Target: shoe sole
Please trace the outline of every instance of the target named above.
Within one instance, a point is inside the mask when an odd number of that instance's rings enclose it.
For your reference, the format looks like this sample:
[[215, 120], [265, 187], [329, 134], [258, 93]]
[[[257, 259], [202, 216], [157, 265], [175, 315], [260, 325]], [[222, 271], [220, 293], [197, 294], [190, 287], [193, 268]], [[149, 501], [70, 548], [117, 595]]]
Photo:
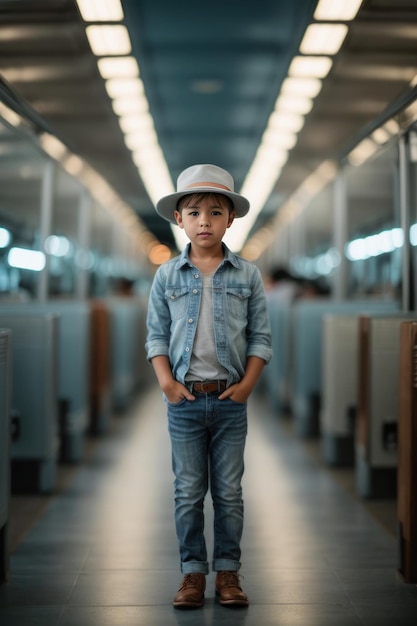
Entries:
[[217, 600], [220, 605], [228, 607], [244, 608], [249, 606], [249, 601], [228, 600], [222, 600], [219, 595], [216, 591]]
[[185, 610], [189, 609], [193, 609], [200, 608], [204, 606], [204, 596], [201, 601], [192, 603], [188, 602], [173, 602], [173, 607], [176, 609], [185, 609]]

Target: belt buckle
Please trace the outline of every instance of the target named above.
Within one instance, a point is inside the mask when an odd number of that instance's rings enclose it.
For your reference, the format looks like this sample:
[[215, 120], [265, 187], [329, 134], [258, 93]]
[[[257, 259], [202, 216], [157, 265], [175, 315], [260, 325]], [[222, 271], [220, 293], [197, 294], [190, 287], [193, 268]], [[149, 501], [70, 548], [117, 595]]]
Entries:
[[222, 385], [223, 381], [216, 380], [214, 381], [203, 381], [195, 383], [196, 390], [202, 393], [220, 393], [222, 390]]

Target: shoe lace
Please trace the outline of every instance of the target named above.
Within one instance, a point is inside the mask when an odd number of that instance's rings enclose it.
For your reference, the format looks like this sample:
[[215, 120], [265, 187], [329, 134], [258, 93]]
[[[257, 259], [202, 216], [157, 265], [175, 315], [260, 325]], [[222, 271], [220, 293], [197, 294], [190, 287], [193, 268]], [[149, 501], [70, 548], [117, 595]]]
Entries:
[[240, 578], [244, 578], [241, 576], [236, 572], [232, 571], [227, 571], [222, 573], [221, 578], [222, 586], [229, 588], [234, 587], [238, 587], [236, 588], [241, 589], [240, 582]]
[[199, 585], [200, 579], [200, 575], [196, 573], [189, 573], [191, 574], [186, 574], [183, 579], [182, 584], [180, 588], [181, 590], [190, 587], [195, 587]]

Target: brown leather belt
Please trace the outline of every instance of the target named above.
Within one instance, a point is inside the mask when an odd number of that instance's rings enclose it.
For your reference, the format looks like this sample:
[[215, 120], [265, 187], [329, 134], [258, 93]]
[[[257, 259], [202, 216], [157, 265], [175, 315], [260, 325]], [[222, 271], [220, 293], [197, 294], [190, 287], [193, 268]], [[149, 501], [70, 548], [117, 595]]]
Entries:
[[213, 381], [192, 382], [192, 391], [199, 393], [219, 393], [223, 392], [226, 388], [226, 380], [217, 380]]

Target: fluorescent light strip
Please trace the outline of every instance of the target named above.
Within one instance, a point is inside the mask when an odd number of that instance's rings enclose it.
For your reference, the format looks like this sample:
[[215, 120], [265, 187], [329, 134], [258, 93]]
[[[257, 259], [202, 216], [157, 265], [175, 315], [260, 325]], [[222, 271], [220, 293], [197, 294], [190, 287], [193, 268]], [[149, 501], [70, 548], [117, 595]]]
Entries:
[[12, 267], [33, 271], [41, 271], [45, 266], [46, 260], [44, 252], [29, 249], [25, 249], [17, 247], [12, 247], [9, 252], [7, 259], [8, 264]]
[[126, 132], [124, 136], [125, 143], [129, 150], [131, 150], [133, 154], [138, 151], [148, 148], [153, 145], [158, 145], [158, 141], [156, 133], [153, 128], [146, 131], [140, 131]]
[[21, 125], [22, 121], [21, 117], [14, 111], [4, 104], [5, 103], [0, 102], [0, 116], [7, 122], [11, 125], [17, 128]]
[[269, 124], [262, 137], [262, 142], [266, 147], [271, 149], [271, 151], [275, 151], [281, 149], [288, 150], [292, 149], [295, 145], [297, 140], [297, 135], [293, 132], [286, 131], [279, 128], [278, 129], [271, 127]]
[[58, 161], [61, 161], [67, 156], [69, 152], [66, 145], [60, 141], [57, 137], [45, 132], [41, 134], [39, 138], [39, 142], [43, 150], [49, 154], [52, 158]]
[[[125, 63], [126, 59], [116, 59], [98, 59], [98, 65], [102, 76], [107, 79], [105, 84], [107, 92], [112, 101], [113, 110], [119, 117], [119, 123], [124, 134], [126, 146], [132, 151], [132, 159], [136, 166], [145, 188], [154, 206], [160, 197], [173, 193], [174, 188], [154, 127], [153, 119], [149, 111], [149, 107], [143, 84], [139, 76], [139, 67], [134, 59], [134, 65]], [[128, 52], [119, 52], [119, 54], [129, 54], [131, 47], [130, 40], [126, 29], [126, 34], [128, 41]], [[116, 54], [112, 50], [108, 49], [104, 54]], [[132, 79], [132, 75], [137, 77]]]
[[112, 105], [113, 109], [117, 116], [127, 115], [135, 113], [136, 114], [141, 114], [148, 111], [149, 107], [148, 102], [144, 94], [141, 94], [136, 97], [132, 97], [128, 98], [122, 97], [114, 98], [112, 101]]
[[[288, 156], [288, 152], [297, 142], [294, 134], [291, 142], [287, 133], [287, 143], [279, 141], [272, 129], [282, 133], [289, 130], [295, 134], [303, 127], [305, 117], [313, 108], [313, 100], [321, 90], [322, 83], [319, 79], [327, 77], [333, 62], [331, 56], [338, 52], [348, 32], [348, 27], [344, 24], [324, 24], [314, 23], [307, 28], [300, 46], [301, 55], [294, 57], [275, 104], [275, 109], [271, 115], [260, 146], [242, 188], [242, 193], [251, 201], [251, 210], [239, 230], [239, 241], [234, 244], [242, 246], [249, 231], [273, 190]], [[338, 0], [331, 0], [331, 3], [320, 1], [314, 19], [342, 19], [336, 15], [343, 15], [345, 20], [354, 18], [361, 3], [355, 0], [345, 3]], [[321, 184], [314, 173], [299, 187], [300, 193], [312, 193], [315, 186]], [[300, 205], [295, 192], [279, 214], [282, 219], [291, 213], [293, 205], [298, 211]], [[245, 247], [251, 255], [255, 249], [261, 254], [262, 245], [255, 241], [252, 247], [250, 240]], [[285, 118], [294, 114], [294, 119], [286, 125]], [[333, 176], [334, 167], [329, 167], [329, 177]], [[265, 174], [266, 182], [261, 182], [261, 173]], [[269, 246], [270, 240], [264, 237], [264, 244]], [[347, 8], [353, 9], [348, 14]], [[327, 12], [330, 8], [332, 17]], [[259, 193], [260, 187], [264, 193]]]
[[5, 248], [10, 244], [12, 237], [11, 238], [11, 233], [6, 228], [0, 227], [0, 248]]
[[124, 25], [91, 25], [86, 27], [86, 32], [92, 52], [97, 56], [129, 55], [131, 52], [131, 45], [127, 29]]
[[311, 98], [315, 98], [321, 90], [322, 84], [321, 80], [313, 77], [306, 78], [304, 77], [288, 77], [282, 82], [281, 93], [291, 96]]
[[361, 142], [349, 153], [348, 158], [349, 162], [354, 166], [358, 166], [362, 164], [374, 154], [377, 150], [379, 146], [376, 142], [369, 138], [366, 138]]
[[121, 57], [109, 57], [99, 58], [97, 62], [98, 68], [102, 77], [105, 79], [118, 78], [134, 78], [139, 76], [139, 69], [136, 60], [131, 56], [123, 56]]
[[[345, 249], [345, 254], [348, 259], [352, 261], [363, 260], [386, 253], [392, 253], [395, 249], [403, 247], [404, 241], [404, 234], [402, 228], [394, 228], [383, 231], [379, 233], [362, 238], [355, 239], [346, 244]], [[413, 228], [415, 224], [410, 229], [410, 239], [413, 246]]]
[[356, 16], [363, 1], [364, 0], [320, 0], [314, 14], [314, 19], [320, 21], [352, 21]]
[[[135, 115], [131, 114], [119, 117], [119, 123], [122, 130], [125, 134], [136, 132], [143, 132], [148, 133], [154, 132], [154, 124], [152, 116], [149, 112], [145, 112], [140, 115]], [[155, 135], [156, 138], [156, 132]]]
[[348, 27], [344, 24], [327, 24], [315, 23], [309, 25], [305, 33], [300, 46], [300, 51], [305, 54], [334, 55], [339, 51], [348, 32]]
[[271, 115], [268, 122], [268, 126], [275, 129], [279, 129], [296, 133], [300, 131], [304, 124], [305, 119], [302, 115], [288, 111], [274, 110]]
[[120, 0], [76, 0], [81, 14], [84, 20], [88, 22], [98, 22], [105, 21], [103, 22], [122, 21], [124, 18], [123, 11]]
[[324, 78], [327, 76], [333, 63], [332, 59], [330, 57], [322, 56], [295, 56], [292, 61], [289, 68], [288, 75], [295, 77], [301, 77], [308, 78], [306, 77]]
[[114, 58], [108, 55], [128, 55], [131, 51], [131, 44], [127, 29], [123, 25], [99, 26], [88, 26], [86, 30], [93, 53], [102, 58], [97, 61], [99, 70], [102, 76], [106, 81], [105, 86], [112, 103], [113, 109], [119, 118], [119, 123], [124, 134], [126, 146], [132, 151], [132, 158], [152, 203], [156, 205], [157, 200], [162, 196], [174, 192], [174, 187], [163, 154], [158, 141], [143, 84], [139, 77], [140, 73], [137, 62], [133, 57], [121, 56]]
[[305, 115], [309, 113], [313, 106], [313, 101], [309, 98], [298, 96], [284, 94], [279, 96], [276, 102], [275, 108], [278, 110], [282, 110], [296, 113], [301, 115]]

